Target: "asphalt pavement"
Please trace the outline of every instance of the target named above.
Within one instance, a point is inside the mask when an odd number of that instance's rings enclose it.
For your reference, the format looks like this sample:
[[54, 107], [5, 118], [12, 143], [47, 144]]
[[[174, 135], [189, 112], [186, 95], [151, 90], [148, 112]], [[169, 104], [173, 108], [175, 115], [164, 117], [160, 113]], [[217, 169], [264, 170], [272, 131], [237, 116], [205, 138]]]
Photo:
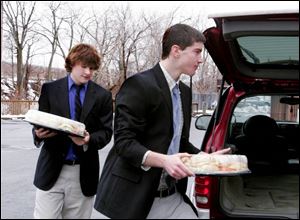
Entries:
[[[33, 180], [36, 164], [40, 149], [36, 148], [33, 144], [31, 132], [31, 125], [21, 120], [1, 120], [1, 219], [29, 219], [33, 218], [33, 211], [35, 199], [35, 193], [36, 189], [33, 184]], [[190, 138], [191, 142], [199, 147], [203, 136], [203, 132], [199, 131], [194, 128], [194, 119], [192, 120]], [[105, 148], [99, 151], [100, 164], [100, 168], [102, 168], [106, 157], [114, 141], [111, 141]], [[102, 219], [107, 218], [93, 208], [92, 219]]]

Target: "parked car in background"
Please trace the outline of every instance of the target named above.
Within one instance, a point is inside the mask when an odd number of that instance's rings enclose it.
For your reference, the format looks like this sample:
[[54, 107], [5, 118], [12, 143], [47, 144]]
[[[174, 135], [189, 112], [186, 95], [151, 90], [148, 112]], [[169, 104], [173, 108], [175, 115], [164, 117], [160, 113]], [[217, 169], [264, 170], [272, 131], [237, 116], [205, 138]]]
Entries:
[[216, 15], [212, 16], [217, 27], [211, 27], [204, 32], [207, 39], [206, 47], [223, 76], [223, 87], [226, 81], [229, 86], [225, 89], [221, 88], [218, 104], [212, 116], [202, 115], [196, 121], [196, 127], [200, 129], [206, 129], [201, 149], [209, 153], [229, 147], [233, 148], [233, 153], [246, 155], [251, 173], [237, 176], [203, 176], [197, 175], [190, 195], [201, 217], [208, 218], [290, 218], [299, 219], [299, 96], [299, 10], [293, 11], [277, 11]]

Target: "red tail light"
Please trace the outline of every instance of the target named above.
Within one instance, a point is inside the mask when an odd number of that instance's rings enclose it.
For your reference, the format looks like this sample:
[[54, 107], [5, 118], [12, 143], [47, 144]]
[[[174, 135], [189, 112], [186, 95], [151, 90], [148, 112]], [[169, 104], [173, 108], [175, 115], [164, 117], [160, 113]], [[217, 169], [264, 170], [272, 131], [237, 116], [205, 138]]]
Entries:
[[196, 176], [195, 179], [195, 198], [196, 204], [198, 208], [205, 208], [205, 209], [209, 208], [210, 202], [210, 195], [211, 177], [207, 176]]

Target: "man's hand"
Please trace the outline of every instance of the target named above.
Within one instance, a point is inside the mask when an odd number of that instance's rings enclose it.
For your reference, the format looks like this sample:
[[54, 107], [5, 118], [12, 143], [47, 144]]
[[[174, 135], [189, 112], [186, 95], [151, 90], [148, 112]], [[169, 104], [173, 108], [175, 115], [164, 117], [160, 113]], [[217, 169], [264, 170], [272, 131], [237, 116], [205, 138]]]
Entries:
[[170, 155], [166, 155], [166, 158], [163, 164], [163, 168], [166, 170], [169, 175], [178, 180], [189, 176], [194, 176], [194, 173], [185, 166], [181, 159], [181, 158], [185, 157], [189, 157], [193, 156], [187, 153], [176, 153], [178, 154]]
[[35, 133], [38, 138], [41, 139], [49, 138], [54, 136], [58, 133], [57, 132], [49, 129], [43, 128], [42, 127], [38, 129], [35, 129]]
[[229, 148], [231, 147], [227, 148], [211, 153], [212, 154], [230, 154], [231, 152], [231, 148]]
[[80, 146], [85, 145], [89, 143], [90, 137], [89, 133], [85, 130], [84, 133], [84, 137], [81, 137], [70, 135], [69, 136], [71, 139], [75, 144]]
[[[231, 154], [232, 153], [232, 149], [229, 147], [218, 151], [216, 151], [210, 154]], [[201, 151], [197, 154], [208, 154], [206, 152], [202, 151]]]

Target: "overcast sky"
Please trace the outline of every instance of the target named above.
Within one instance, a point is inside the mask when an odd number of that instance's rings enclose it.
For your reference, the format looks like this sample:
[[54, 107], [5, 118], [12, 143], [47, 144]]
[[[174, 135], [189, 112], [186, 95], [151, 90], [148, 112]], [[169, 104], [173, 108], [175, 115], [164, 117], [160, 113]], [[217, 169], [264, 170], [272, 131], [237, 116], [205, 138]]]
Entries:
[[[299, 1], [208, 1], [140, 1], [79, 1], [73, 2], [69, 2], [73, 7], [78, 8], [86, 12], [90, 10], [94, 10], [98, 12], [114, 5], [118, 6], [123, 5], [125, 6], [129, 4], [130, 7], [133, 12], [138, 14], [142, 12], [150, 14], [162, 15], [172, 11], [179, 7], [179, 9], [176, 15], [186, 17], [196, 15], [203, 13], [207, 15], [211, 14], [222, 13], [236, 12], [247, 11], [260, 10], [283, 9], [299, 9]], [[54, 58], [53, 67], [58, 67], [63, 68], [64, 62], [62, 58], [58, 55]], [[40, 65], [44, 63], [44, 65], [48, 65], [48, 58], [39, 56], [40, 60], [35, 57], [32, 63]], [[42, 14], [44, 10], [43, 5], [45, 5], [49, 2], [37, 2], [37, 11]]]
[[174, 10], [175, 8], [180, 7], [180, 11], [184, 14], [198, 14], [200, 10], [200, 12], [204, 11], [208, 13], [228, 12], [241, 11], [258, 10], [281, 9], [287, 8], [288, 9], [295, 8], [299, 8], [299, 1], [78, 1], [73, 3], [79, 7], [90, 8], [106, 8], [112, 4], [121, 5], [125, 5], [129, 4], [132, 10], [138, 12], [143, 10], [148, 13], [163, 13]]
[[183, 13], [192, 12], [198, 12], [204, 9], [209, 13], [232, 11], [250, 10], [265, 9], [272, 9], [295, 8], [299, 8], [299, 1], [77, 1], [71, 4], [78, 5], [78, 7], [93, 8], [97, 7], [100, 8], [106, 8], [112, 4], [121, 5], [125, 5], [129, 4], [132, 9], [137, 11], [144, 10], [147, 12], [162, 12], [170, 11], [179, 6], [182, 10]]

